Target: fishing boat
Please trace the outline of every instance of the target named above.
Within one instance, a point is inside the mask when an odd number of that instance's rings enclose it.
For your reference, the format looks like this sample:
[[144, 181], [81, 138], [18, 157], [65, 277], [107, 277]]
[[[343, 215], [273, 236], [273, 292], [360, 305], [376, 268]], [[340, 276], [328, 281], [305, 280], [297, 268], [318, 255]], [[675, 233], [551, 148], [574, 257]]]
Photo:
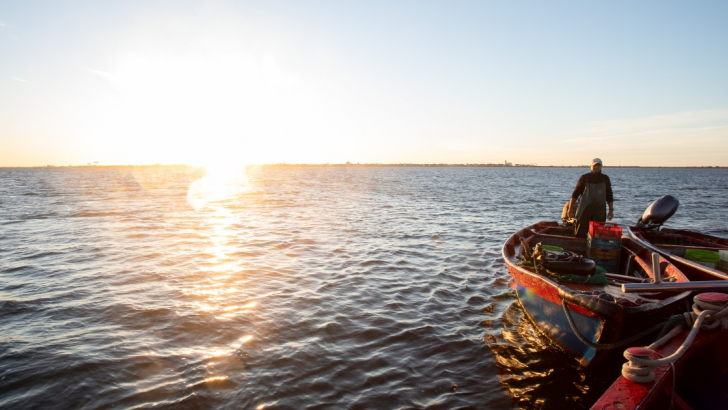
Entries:
[[[671, 408], [684, 410], [715, 409], [724, 409], [728, 407], [728, 330], [725, 323], [703, 326], [712, 316], [725, 316], [728, 311], [728, 295], [721, 293], [703, 293], [695, 297], [696, 305], [707, 302], [712, 305], [714, 310], [707, 315], [703, 322], [699, 322], [704, 313], [692, 316], [696, 321], [691, 328], [685, 326], [667, 335], [662, 345], [659, 341], [646, 348], [631, 348], [626, 350], [624, 355], [630, 361], [623, 368], [622, 374], [592, 407], [592, 410], [637, 410], [666, 409]], [[714, 320], [720, 322], [720, 317]]]
[[[642, 284], [648, 282], [682, 283], [690, 280], [668, 260], [626, 237], [622, 237], [619, 262], [613, 272], [595, 273], [594, 262], [583, 257], [587, 249], [587, 240], [574, 237], [573, 228], [554, 222], [539, 222], [517, 231], [503, 244], [502, 255], [512, 278], [520, 303], [529, 317], [544, 334], [574, 356], [585, 366], [596, 364], [608, 355], [609, 349], [642, 339], [657, 328], [663, 320], [679, 309], [691, 291], [671, 292], [654, 291], [623, 293], [620, 287], [625, 284]], [[544, 250], [544, 246], [564, 249], [563, 253], [555, 256]], [[542, 253], [543, 266], [534, 265], [534, 253]]]
[[728, 239], [721, 238], [692, 231], [665, 228], [661, 227], [676, 211], [679, 205], [679, 201], [671, 195], [665, 195], [648, 206], [635, 226], [628, 227], [628, 234], [639, 245], [658, 253], [673, 263], [692, 281], [728, 280], [728, 272], [719, 269], [716, 262], [702, 262], [697, 258], [689, 259], [691, 255], [712, 254], [719, 260], [717, 255], [721, 250], [728, 251]]

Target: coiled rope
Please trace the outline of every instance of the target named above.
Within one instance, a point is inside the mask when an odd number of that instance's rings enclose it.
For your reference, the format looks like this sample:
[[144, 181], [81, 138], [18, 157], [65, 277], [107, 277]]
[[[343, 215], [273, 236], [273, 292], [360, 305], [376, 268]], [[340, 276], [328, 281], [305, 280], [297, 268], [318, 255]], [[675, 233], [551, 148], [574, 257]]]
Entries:
[[[640, 383], [652, 382], [655, 378], [654, 371], [656, 367], [674, 363], [681, 358], [690, 346], [700, 329], [709, 330], [720, 328], [728, 329], [728, 307], [700, 300], [699, 295], [694, 298], [693, 311], [684, 313], [685, 323], [677, 325], [673, 329], [646, 348], [631, 348], [624, 351], [624, 356], [629, 361], [623, 365], [622, 375], [629, 380]], [[654, 349], [660, 346], [682, 331], [683, 325], [692, 326], [691, 331], [681, 345], [672, 355], [657, 359], [653, 359]]]

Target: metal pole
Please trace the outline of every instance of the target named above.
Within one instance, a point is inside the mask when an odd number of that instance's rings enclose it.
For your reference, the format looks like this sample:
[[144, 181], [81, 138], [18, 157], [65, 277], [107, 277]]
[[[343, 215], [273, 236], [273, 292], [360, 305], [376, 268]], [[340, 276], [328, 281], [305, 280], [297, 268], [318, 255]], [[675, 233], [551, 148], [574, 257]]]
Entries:
[[657, 286], [658, 285], [662, 283], [661, 273], [660, 262], [660, 257], [658, 253], [652, 253], [652, 266], [653, 270], [654, 282]]
[[665, 282], [661, 284], [647, 283], [634, 283], [622, 284], [622, 293], [628, 293], [655, 292], [671, 292], [694, 291], [710, 292], [717, 291], [728, 292], [728, 280], [718, 280], [714, 281], [684, 282]]

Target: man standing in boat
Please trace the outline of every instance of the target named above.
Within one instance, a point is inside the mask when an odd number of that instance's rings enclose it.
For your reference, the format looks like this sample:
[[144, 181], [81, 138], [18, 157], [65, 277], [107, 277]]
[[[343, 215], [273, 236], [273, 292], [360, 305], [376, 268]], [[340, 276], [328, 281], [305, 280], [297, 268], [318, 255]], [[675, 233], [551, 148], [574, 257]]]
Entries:
[[[603, 163], [601, 159], [595, 157], [591, 164], [591, 172], [581, 176], [578, 181], [568, 206], [568, 214], [570, 218], [576, 217], [576, 237], [585, 238], [587, 235], [590, 221], [604, 222], [608, 218], [610, 221], [613, 217], [613, 194], [609, 177], [601, 172]], [[609, 209], [605, 216], [606, 205]], [[577, 206], [575, 201], [580, 198]]]

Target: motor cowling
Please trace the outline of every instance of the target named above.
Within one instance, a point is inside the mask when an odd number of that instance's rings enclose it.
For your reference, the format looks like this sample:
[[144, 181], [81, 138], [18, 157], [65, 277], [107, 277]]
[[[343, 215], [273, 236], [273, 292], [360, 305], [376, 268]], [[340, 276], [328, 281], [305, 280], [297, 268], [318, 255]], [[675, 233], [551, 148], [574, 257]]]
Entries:
[[679, 201], [674, 197], [670, 195], [665, 195], [655, 201], [646, 208], [642, 216], [637, 222], [637, 226], [641, 228], [650, 229], [658, 228], [668, 220], [676, 211], [679, 205]]

